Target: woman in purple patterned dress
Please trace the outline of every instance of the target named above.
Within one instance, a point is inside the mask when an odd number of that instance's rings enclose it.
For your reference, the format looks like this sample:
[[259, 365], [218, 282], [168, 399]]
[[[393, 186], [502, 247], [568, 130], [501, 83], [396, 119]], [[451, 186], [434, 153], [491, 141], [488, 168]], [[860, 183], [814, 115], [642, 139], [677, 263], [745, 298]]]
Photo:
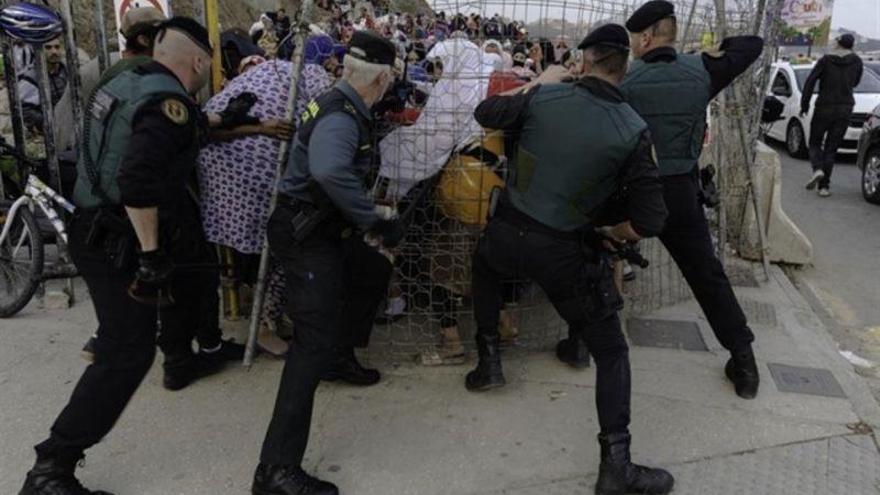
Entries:
[[[269, 213], [269, 204], [276, 182], [276, 165], [281, 142], [275, 133], [266, 132], [229, 141], [213, 143], [203, 149], [199, 157], [199, 173], [203, 223], [207, 240], [246, 255], [259, 256], [262, 250]], [[218, 112], [225, 108], [230, 99], [244, 92], [254, 93], [260, 99], [250, 112], [265, 124], [271, 127], [284, 120], [287, 107], [293, 63], [275, 60], [262, 63], [231, 80], [222, 91], [209, 100], [205, 108], [206, 112]], [[300, 76], [294, 114], [298, 119], [309, 101], [331, 88], [334, 80], [328, 70], [335, 71], [340, 50], [328, 36], [311, 36], [306, 43], [303, 67]], [[284, 287], [281, 272], [273, 267], [270, 273], [258, 342], [260, 349], [273, 355], [283, 355], [289, 346], [274, 333], [274, 323], [284, 310]]]

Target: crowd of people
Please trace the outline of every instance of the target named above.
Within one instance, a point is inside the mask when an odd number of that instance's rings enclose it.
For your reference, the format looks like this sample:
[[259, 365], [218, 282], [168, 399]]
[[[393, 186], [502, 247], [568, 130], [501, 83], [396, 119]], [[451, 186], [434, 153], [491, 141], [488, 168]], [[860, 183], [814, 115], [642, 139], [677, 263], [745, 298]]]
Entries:
[[[288, 25], [297, 25], [283, 11], [264, 15], [249, 32], [227, 31], [221, 40], [224, 88], [201, 106], [194, 98], [210, 79], [213, 50], [206, 29], [192, 18], [165, 18], [153, 8], [133, 9], [122, 25], [127, 47], [89, 91], [72, 195], [77, 208], [69, 227], [70, 253], [89, 289], [98, 319], [97, 334], [86, 346], [92, 359], [45, 441], [36, 446], [37, 462], [26, 478], [22, 495], [88, 495], [73, 473], [84, 452], [110, 431], [153, 363], [156, 341], [165, 356], [163, 385], [176, 391], [242, 357], [242, 345], [221, 338], [216, 244], [236, 251], [241, 266], [251, 265], [268, 242], [273, 261], [259, 345], [266, 353], [286, 357], [275, 406], [253, 479], [253, 494], [338, 495], [336, 486], [306, 474], [301, 465], [308, 442], [316, 388], [321, 381], [342, 381], [361, 387], [379, 383], [381, 374], [360, 364], [355, 349], [367, 347], [376, 318], [393, 319], [410, 301], [411, 280], [394, 280], [395, 265], [428, 274], [422, 282], [440, 306], [443, 350], [433, 361], [462, 357], [455, 305], [465, 295], [473, 301], [478, 362], [463, 382], [468, 391], [481, 392], [505, 385], [500, 349], [502, 337], [515, 335], [503, 303], [515, 300], [523, 279], [540, 286], [570, 331], [555, 349], [558, 359], [576, 369], [594, 359], [601, 459], [596, 494], [669, 493], [675, 481], [667, 471], [633, 464], [630, 457], [630, 370], [628, 350], [617, 314], [623, 302], [611, 273], [620, 249], [643, 238], [658, 236], [683, 272], [720, 343], [731, 353], [724, 369], [738, 397], [754, 399], [760, 381], [752, 345], [754, 338], [713, 247], [695, 180], [710, 101], [759, 57], [764, 41], [751, 35], [727, 38], [715, 54], [681, 54], [676, 51], [677, 22], [671, 2], [651, 0], [635, 11], [625, 25], [598, 25], [572, 50], [564, 41], [532, 40], [521, 23], [471, 14], [401, 15], [326, 0], [320, 3], [331, 21], [310, 26], [308, 37], [290, 36]], [[463, 248], [441, 252], [462, 270], [431, 270], [432, 259], [415, 259], [399, 249], [401, 243], [428, 244], [422, 236], [447, 237], [460, 229], [472, 234]], [[289, 343], [274, 333], [282, 313], [293, 323]], [[279, 178], [277, 164], [283, 142], [291, 149]], [[288, 57], [299, 48], [303, 56], [301, 69]], [[297, 101], [288, 101], [295, 80]]]
[[[369, 4], [351, 5], [330, 2], [322, 5], [330, 14], [326, 22], [310, 26], [310, 35], [306, 38], [294, 112], [296, 128], [308, 102], [330, 89], [340, 77], [348, 43], [356, 31], [373, 30], [394, 44], [399, 59], [405, 61], [401, 83], [403, 97], [394, 102], [395, 110], [382, 115], [386, 125], [381, 144], [383, 188], [392, 200], [401, 200], [416, 185], [444, 168], [454, 151], [480, 137], [482, 129], [471, 116], [478, 103], [487, 96], [523, 85], [557, 62], [569, 68], [577, 61], [577, 50], [571, 49], [563, 37], [552, 43], [545, 39], [531, 39], [523, 23], [505, 20], [499, 15], [484, 18], [477, 14], [437, 15], [382, 13]], [[231, 141], [212, 143], [201, 152], [199, 164], [203, 220], [208, 241], [236, 250], [241, 267], [255, 267], [263, 242], [274, 181], [279, 141], [270, 134], [257, 134]], [[246, 36], [232, 31], [223, 34], [225, 86], [205, 107], [218, 112], [230, 99], [248, 91], [261, 96], [252, 114], [276, 127], [287, 106], [295, 38], [291, 33], [289, 16], [282, 10], [262, 14]], [[463, 351], [457, 326], [458, 299], [469, 294], [468, 274], [464, 273], [451, 283], [425, 283], [420, 289], [431, 295], [428, 309], [439, 314], [442, 342], [437, 350], [426, 351], [423, 362], [437, 364], [459, 362]], [[272, 355], [283, 355], [289, 346], [275, 332], [283, 326], [284, 283], [279, 266], [272, 265], [258, 341], [259, 349]], [[378, 321], [394, 321], [415, 304], [411, 296], [416, 289], [402, 281], [393, 290]], [[402, 265], [429, 272], [424, 260], [402, 260]], [[517, 333], [509, 316], [505, 314], [505, 335], [511, 338]], [[418, 138], [430, 132], [432, 139]], [[244, 277], [254, 282], [253, 272]]]

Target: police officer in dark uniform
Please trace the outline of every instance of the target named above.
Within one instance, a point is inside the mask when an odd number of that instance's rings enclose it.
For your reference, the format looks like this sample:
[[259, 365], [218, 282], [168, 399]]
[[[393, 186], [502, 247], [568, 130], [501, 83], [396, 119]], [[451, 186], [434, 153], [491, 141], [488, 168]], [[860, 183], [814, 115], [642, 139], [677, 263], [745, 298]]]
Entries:
[[706, 128], [706, 110], [709, 102], [757, 59], [763, 48], [763, 39], [753, 36], [726, 37], [717, 54], [687, 55], [677, 53], [674, 47], [677, 30], [673, 4], [664, 0], [653, 0], [640, 7], [627, 21], [635, 62], [620, 87], [628, 102], [647, 122], [656, 146], [665, 201], [670, 215], [659, 237], [686, 279], [720, 343], [732, 353], [724, 371], [740, 397], [755, 398], [758, 389], [759, 375], [751, 345], [754, 338], [721, 263], [715, 255], [707, 222], [698, 194], [698, 163]]
[[376, 235], [387, 248], [396, 245], [404, 234], [401, 221], [381, 214], [367, 192], [373, 157], [374, 126], [371, 109], [394, 83], [395, 45], [371, 32], [356, 32], [344, 61], [344, 77], [331, 91], [309, 103], [294, 141], [288, 166], [279, 186], [279, 203], [268, 223], [268, 241], [273, 254], [284, 267], [288, 291], [288, 311], [294, 327], [294, 339], [286, 361], [272, 419], [265, 438], [252, 489], [254, 495], [334, 495], [339, 492], [333, 484], [313, 478], [302, 470], [301, 464], [308, 440], [315, 391], [321, 379], [340, 379], [360, 385], [370, 385], [379, 381], [379, 371], [364, 369], [355, 359], [354, 348], [366, 346], [378, 307], [386, 292], [392, 266], [378, 251], [364, 242], [364, 232]]
[[535, 81], [520, 89], [487, 99], [476, 108], [475, 117], [483, 127], [509, 131], [518, 143], [507, 187], [477, 246], [473, 257], [473, 296], [477, 328], [478, 366], [465, 377], [467, 390], [480, 391], [505, 385], [499, 350], [498, 328], [502, 281], [514, 278], [529, 278], [543, 288], [558, 313], [572, 328], [583, 329], [583, 336], [597, 366], [596, 398], [600, 427], [601, 464], [596, 494], [650, 493], [663, 495], [671, 490], [674, 478], [666, 471], [631, 464], [629, 451], [630, 369], [627, 344], [623, 336], [617, 312], [623, 302], [612, 281], [612, 262], [597, 227], [603, 234], [616, 242], [633, 241], [659, 233], [667, 216], [647, 125], [624, 100], [617, 86], [626, 72], [630, 40], [622, 26], [610, 24], [594, 29], [578, 47], [584, 51], [583, 77], [572, 83], [552, 84], [571, 74], [560, 66], [552, 66]]
[[[186, 181], [192, 175], [202, 135], [204, 134], [198, 107], [191, 96], [206, 84], [210, 76], [211, 50], [206, 30], [191, 18], [173, 18], [161, 26], [155, 47], [155, 61], [121, 74], [101, 88], [88, 109], [83, 147], [74, 197], [78, 209], [70, 225], [70, 251], [80, 273], [85, 278], [99, 322], [95, 361], [85, 369], [69, 401], [51, 428], [50, 438], [36, 446], [37, 463], [27, 475], [21, 495], [81, 495], [95, 493], [83, 488], [73, 474], [84, 450], [95, 444], [110, 431], [154, 361], [158, 322], [163, 318], [175, 319], [173, 307], [158, 312], [175, 298], [180, 306], [199, 303], [189, 299], [192, 296], [178, 284], [188, 278], [175, 270], [175, 264], [185, 264], [199, 256], [201, 233], [197, 211], [186, 189]], [[173, 363], [174, 356], [191, 356], [189, 333], [165, 333], [163, 347], [172, 364], [189, 365], [189, 362]]]

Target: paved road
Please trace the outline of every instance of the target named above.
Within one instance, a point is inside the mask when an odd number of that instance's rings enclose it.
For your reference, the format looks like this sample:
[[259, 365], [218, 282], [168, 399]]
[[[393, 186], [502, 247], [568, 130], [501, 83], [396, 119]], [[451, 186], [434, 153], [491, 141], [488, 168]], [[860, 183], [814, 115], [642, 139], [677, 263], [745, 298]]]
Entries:
[[[832, 197], [824, 199], [803, 188], [811, 172], [808, 161], [793, 159], [787, 155], [781, 146], [776, 146], [782, 160], [784, 209], [811, 240], [814, 248], [814, 264], [791, 272], [802, 287], [815, 293], [834, 323], [831, 327], [842, 350], [848, 350], [875, 363], [880, 363], [880, 206], [869, 204], [862, 199], [860, 187], [861, 174], [852, 158], [840, 157], [832, 178]], [[876, 397], [880, 400], [880, 365], [872, 369], [861, 368], [860, 373], [868, 377]]]

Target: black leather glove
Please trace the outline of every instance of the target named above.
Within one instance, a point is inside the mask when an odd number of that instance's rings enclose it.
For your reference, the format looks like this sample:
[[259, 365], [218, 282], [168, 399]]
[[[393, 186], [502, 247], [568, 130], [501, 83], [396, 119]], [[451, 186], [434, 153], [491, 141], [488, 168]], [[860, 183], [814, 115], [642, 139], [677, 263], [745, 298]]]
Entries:
[[254, 93], [248, 92], [244, 92], [231, 99], [224, 110], [220, 112], [221, 122], [221, 128], [229, 129], [245, 125], [255, 125], [261, 123], [258, 117], [247, 115], [259, 99]]
[[139, 257], [139, 267], [135, 274], [135, 278], [128, 290], [129, 296], [141, 303], [150, 305], [167, 306], [175, 303], [170, 291], [170, 281], [174, 268], [173, 261], [160, 249], [147, 252], [142, 252]]
[[405, 226], [403, 224], [398, 218], [388, 220], [380, 219], [374, 225], [372, 231], [382, 238], [382, 245], [387, 248], [393, 248], [399, 245], [403, 238], [406, 232]]

